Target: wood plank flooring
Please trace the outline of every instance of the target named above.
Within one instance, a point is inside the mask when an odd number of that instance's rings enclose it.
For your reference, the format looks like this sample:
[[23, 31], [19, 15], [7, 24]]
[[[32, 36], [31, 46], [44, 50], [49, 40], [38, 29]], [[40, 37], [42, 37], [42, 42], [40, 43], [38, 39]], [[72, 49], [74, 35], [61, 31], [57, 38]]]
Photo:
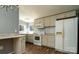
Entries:
[[31, 43], [26, 43], [26, 54], [64, 54], [61, 52], [55, 51], [55, 49], [42, 46], [38, 46]]

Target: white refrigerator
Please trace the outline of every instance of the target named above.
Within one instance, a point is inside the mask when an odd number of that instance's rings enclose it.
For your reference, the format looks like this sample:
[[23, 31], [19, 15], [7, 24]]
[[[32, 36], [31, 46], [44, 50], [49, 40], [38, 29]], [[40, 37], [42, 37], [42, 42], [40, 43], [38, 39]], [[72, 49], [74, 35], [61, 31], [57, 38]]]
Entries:
[[70, 53], [77, 53], [77, 33], [78, 29], [77, 31], [78, 27], [78, 23], [77, 25], [78, 21], [77, 17], [74, 18], [71, 18], [59, 20], [56, 21], [56, 27], [55, 36], [56, 34], [55, 41], [55, 49], [63, 52]]

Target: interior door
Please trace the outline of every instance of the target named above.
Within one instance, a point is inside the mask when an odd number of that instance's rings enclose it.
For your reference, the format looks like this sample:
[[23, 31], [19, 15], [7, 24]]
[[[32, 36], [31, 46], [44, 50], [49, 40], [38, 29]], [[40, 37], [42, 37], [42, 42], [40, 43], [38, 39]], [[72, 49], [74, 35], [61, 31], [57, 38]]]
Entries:
[[64, 51], [73, 52], [73, 53], [77, 53], [77, 18], [73, 18], [69, 19], [65, 19], [64, 22]]
[[58, 50], [63, 50], [63, 20], [60, 20], [56, 21], [56, 22], [55, 35], [56, 36], [55, 39], [56, 37], [55, 42], [55, 48]]

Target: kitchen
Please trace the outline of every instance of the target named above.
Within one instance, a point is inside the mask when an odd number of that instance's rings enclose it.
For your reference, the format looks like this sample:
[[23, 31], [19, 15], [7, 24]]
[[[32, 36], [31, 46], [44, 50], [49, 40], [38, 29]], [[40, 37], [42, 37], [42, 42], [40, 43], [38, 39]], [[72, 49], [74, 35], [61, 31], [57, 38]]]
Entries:
[[[1, 16], [0, 23], [0, 34], [1, 34], [0, 37], [2, 37], [1, 35], [3, 34], [9, 34], [7, 35], [11, 37], [9, 38], [13, 40], [13, 41], [8, 40], [11, 42], [14, 42], [15, 45], [13, 46], [18, 46], [13, 48], [9, 47], [11, 49], [9, 50], [17, 48], [16, 49], [15, 51], [20, 54], [20, 53], [31, 54], [35, 53], [36, 54], [40, 54], [38, 53], [45, 54], [56, 54], [57, 52], [55, 51], [59, 51], [58, 52], [58, 54], [63, 53], [79, 53], [78, 32], [78, 25], [79, 13], [79, 9], [78, 11], [79, 6], [73, 6], [67, 5], [69, 6], [61, 5], [63, 6], [59, 5], [48, 5], [50, 6], [46, 5], [45, 6], [43, 5], [34, 5], [36, 6], [28, 5], [24, 5], [26, 6], [20, 5], [18, 9], [18, 6], [9, 7], [11, 6], [9, 6], [6, 10], [6, 7], [2, 7], [0, 10], [0, 18]], [[4, 52], [5, 54], [4, 50], [6, 50], [2, 46], [2, 44], [0, 44], [0, 48], [2, 48], [2, 49], [0, 49], [1, 52], [3, 48], [3, 54]], [[20, 40], [16, 41], [18, 40], [14, 40], [12, 39], [17, 39], [17, 38]], [[4, 38], [7, 36], [4, 35], [3, 39]], [[35, 51], [36, 47], [38, 51]], [[46, 51], [42, 50], [45, 49], [46, 49]], [[33, 47], [34, 45], [35, 47], [35, 48]], [[45, 48], [40, 48], [43, 47]], [[34, 50], [31, 49], [33, 48]], [[2, 20], [3, 18], [3, 22]], [[12, 36], [10, 36], [11, 34]], [[21, 39], [19, 39], [20, 37]], [[46, 52], [47, 50], [48, 52]], [[8, 53], [7, 51], [6, 53]], [[49, 51], [50, 53], [48, 53]], [[8, 20], [5, 20], [6, 19]], [[2, 26], [3, 25], [5, 26]], [[51, 52], [50, 51], [51, 49]], [[36, 52], [33, 52], [34, 51]]]

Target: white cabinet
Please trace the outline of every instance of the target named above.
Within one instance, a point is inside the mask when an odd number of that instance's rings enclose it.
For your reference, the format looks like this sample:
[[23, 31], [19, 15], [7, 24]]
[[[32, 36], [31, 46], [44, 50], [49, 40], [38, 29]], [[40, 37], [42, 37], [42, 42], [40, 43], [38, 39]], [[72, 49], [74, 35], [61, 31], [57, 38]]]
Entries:
[[27, 34], [27, 42], [29, 42], [33, 43], [33, 40], [34, 34]]
[[44, 28], [44, 19], [38, 19], [34, 20], [34, 26], [37, 28]]
[[65, 18], [66, 14], [67, 13], [63, 13], [55, 16], [57, 16], [57, 19], [64, 18]]
[[54, 43], [55, 36], [51, 35], [43, 35], [42, 38], [42, 45], [45, 46], [49, 47], [54, 48], [55, 41]]
[[47, 27], [51, 26], [55, 26], [55, 19], [56, 21], [55, 17], [47, 17], [45, 18], [44, 19], [44, 26]]
[[25, 42], [26, 37], [25, 36], [19, 39], [21, 39], [21, 45], [22, 53], [25, 53], [25, 47], [26, 49]]
[[70, 17], [75, 16], [76, 16], [76, 11], [70, 11], [68, 12], [56, 15], [56, 17], [57, 19]]
[[54, 48], [55, 41], [54, 43], [55, 36], [50, 35], [49, 37], [48, 35], [47, 46], [53, 48]]
[[14, 49], [15, 53], [20, 54], [25, 53], [25, 36], [24, 36], [14, 39]]
[[48, 40], [46, 35], [42, 35], [42, 44], [43, 46], [47, 46], [47, 42]]
[[44, 17], [44, 26], [46, 27], [50, 26], [50, 17], [46, 17], [45, 19]]
[[69, 53], [77, 53], [77, 18], [68, 18], [70, 19], [65, 19], [56, 21], [56, 33], [55, 46], [56, 49], [62, 51]]
[[68, 17], [76, 16], [76, 11], [72, 11], [65, 13], [65, 18]]
[[39, 19], [36, 19], [34, 22], [34, 26], [37, 28], [42, 28], [51, 26], [55, 26], [55, 22], [56, 18], [55, 16], [51, 17], [53, 16], [49, 17], [47, 17]]

